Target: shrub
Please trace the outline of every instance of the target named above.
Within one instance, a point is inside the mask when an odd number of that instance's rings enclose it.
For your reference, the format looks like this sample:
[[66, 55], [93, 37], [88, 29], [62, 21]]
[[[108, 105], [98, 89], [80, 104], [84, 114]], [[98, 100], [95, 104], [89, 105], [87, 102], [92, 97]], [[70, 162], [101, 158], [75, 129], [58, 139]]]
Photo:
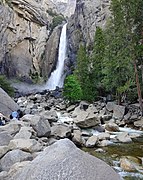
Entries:
[[5, 91], [11, 96], [14, 96], [14, 88], [12, 87], [11, 86], [6, 77], [1, 75], [0, 76], [0, 87]]
[[63, 93], [64, 97], [70, 101], [71, 102], [75, 102], [82, 99], [82, 90], [77, 79], [75, 75], [69, 75], [65, 80], [64, 88]]
[[51, 29], [53, 29], [57, 26], [61, 24], [62, 24], [62, 23], [65, 19], [63, 16], [59, 15], [60, 16], [55, 16], [53, 19], [51, 27]]

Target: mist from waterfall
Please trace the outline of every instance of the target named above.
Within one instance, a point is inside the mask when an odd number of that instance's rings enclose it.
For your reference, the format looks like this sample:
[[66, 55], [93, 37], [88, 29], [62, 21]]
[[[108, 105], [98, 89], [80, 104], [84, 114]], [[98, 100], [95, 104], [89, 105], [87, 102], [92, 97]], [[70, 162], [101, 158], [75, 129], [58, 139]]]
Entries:
[[66, 58], [66, 49], [67, 43], [66, 34], [66, 30], [67, 22], [63, 27], [61, 33], [59, 46], [58, 59], [57, 63], [56, 68], [51, 74], [51, 75], [46, 84], [46, 89], [52, 90], [56, 89], [56, 86], [61, 87], [59, 88], [63, 87], [65, 75], [64, 77], [64, 62]]

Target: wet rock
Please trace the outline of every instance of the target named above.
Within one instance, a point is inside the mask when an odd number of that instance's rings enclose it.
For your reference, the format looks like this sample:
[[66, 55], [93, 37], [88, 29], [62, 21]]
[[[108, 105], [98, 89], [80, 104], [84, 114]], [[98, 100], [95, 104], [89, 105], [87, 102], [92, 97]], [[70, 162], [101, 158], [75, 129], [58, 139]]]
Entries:
[[11, 166], [17, 162], [25, 161], [27, 160], [31, 160], [33, 159], [31, 154], [26, 152], [24, 152], [20, 150], [16, 149], [16, 150], [11, 151], [6, 154], [0, 161], [1, 167], [3, 171], [7, 171], [9, 170]]
[[106, 133], [102, 133], [98, 135], [97, 136], [99, 140], [107, 140], [108, 139], [109, 141], [110, 137], [110, 134], [105, 132]]
[[132, 140], [129, 135], [128, 132], [124, 132], [122, 133], [118, 135], [117, 134], [117, 139], [121, 142], [125, 143], [129, 143], [133, 141]]
[[141, 164], [140, 160], [137, 158], [130, 156], [126, 156], [128, 157], [122, 157], [120, 160], [120, 165], [122, 169], [126, 171], [131, 172], [137, 171], [138, 170], [143, 168], [140, 166]]
[[113, 144], [111, 141], [107, 140], [102, 140], [101, 142], [100, 140], [98, 146], [101, 147], [103, 147]]

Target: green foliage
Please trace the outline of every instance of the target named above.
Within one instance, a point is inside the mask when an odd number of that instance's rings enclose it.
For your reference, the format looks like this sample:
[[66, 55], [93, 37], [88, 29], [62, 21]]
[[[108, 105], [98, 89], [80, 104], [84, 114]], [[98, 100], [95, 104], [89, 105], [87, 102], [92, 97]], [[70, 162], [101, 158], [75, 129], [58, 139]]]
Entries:
[[0, 75], [0, 87], [5, 91], [11, 96], [14, 96], [14, 91], [13, 87], [11, 87], [9, 82], [8, 81], [5, 76]]
[[52, 22], [51, 29], [53, 29], [57, 26], [61, 24], [62, 24], [62, 23], [65, 19], [62, 15], [58, 15], [54, 17]]
[[95, 98], [93, 93], [95, 92], [92, 87], [91, 84], [90, 80], [94, 78], [90, 77], [92, 76], [90, 72], [90, 64], [89, 59], [86, 53], [85, 47], [82, 45], [80, 45], [77, 55], [77, 62], [76, 69], [74, 73], [79, 81], [83, 94], [83, 99], [89, 101], [93, 101], [94, 99]]
[[91, 81], [91, 85], [94, 90], [94, 93], [96, 90], [96, 94], [101, 95], [100, 92], [103, 85], [102, 86], [103, 72], [102, 74], [103, 66], [103, 62], [105, 55], [105, 36], [103, 30], [101, 28], [97, 27], [95, 34], [94, 43], [93, 51], [91, 56], [90, 59], [91, 68], [90, 71], [92, 77], [90, 81]]
[[82, 91], [78, 81], [75, 75], [70, 75], [66, 78], [64, 86], [64, 92], [63, 94], [65, 97], [67, 99], [71, 102], [75, 102], [82, 99]]
[[57, 16], [57, 12], [56, 14], [52, 9], [48, 9], [46, 12], [51, 16], [53, 16], [51, 17]]

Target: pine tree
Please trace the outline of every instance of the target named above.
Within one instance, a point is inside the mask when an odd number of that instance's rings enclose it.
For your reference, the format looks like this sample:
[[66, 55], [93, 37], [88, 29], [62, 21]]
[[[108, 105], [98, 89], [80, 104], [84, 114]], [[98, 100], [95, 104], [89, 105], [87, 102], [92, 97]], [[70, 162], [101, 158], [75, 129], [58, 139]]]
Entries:
[[85, 47], [82, 45], [80, 45], [77, 55], [77, 62], [76, 69], [74, 73], [79, 81], [82, 91], [83, 95], [83, 99], [88, 101], [92, 101], [94, 100], [93, 91], [91, 84], [91, 75], [89, 69], [90, 64], [89, 59], [89, 57], [87, 56]]
[[99, 27], [97, 27], [96, 30], [95, 34], [94, 43], [93, 51], [91, 57], [91, 77], [92, 75], [91, 82], [92, 80], [91, 84], [94, 90], [94, 96], [98, 95], [97, 94], [97, 90], [98, 92], [98, 94], [101, 95], [100, 90], [102, 89], [102, 85], [101, 82], [103, 78], [102, 69], [104, 57], [105, 47], [105, 39], [103, 30]]
[[111, 7], [112, 17], [111, 22], [108, 27], [106, 31], [106, 46], [105, 50], [104, 69], [103, 71], [104, 75], [104, 81], [103, 79], [104, 84], [108, 90], [112, 91], [112, 93], [116, 93], [118, 97], [118, 101], [120, 104], [122, 95], [128, 91], [130, 87], [134, 84], [133, 75], [133, 71], [132, 58], [130, 53], [130, 49], [129, 42], [127, 34], [128, 30], [126, 26], [126, 20], [124, 16], [124, 9], [120, 0], [112, 0]]

